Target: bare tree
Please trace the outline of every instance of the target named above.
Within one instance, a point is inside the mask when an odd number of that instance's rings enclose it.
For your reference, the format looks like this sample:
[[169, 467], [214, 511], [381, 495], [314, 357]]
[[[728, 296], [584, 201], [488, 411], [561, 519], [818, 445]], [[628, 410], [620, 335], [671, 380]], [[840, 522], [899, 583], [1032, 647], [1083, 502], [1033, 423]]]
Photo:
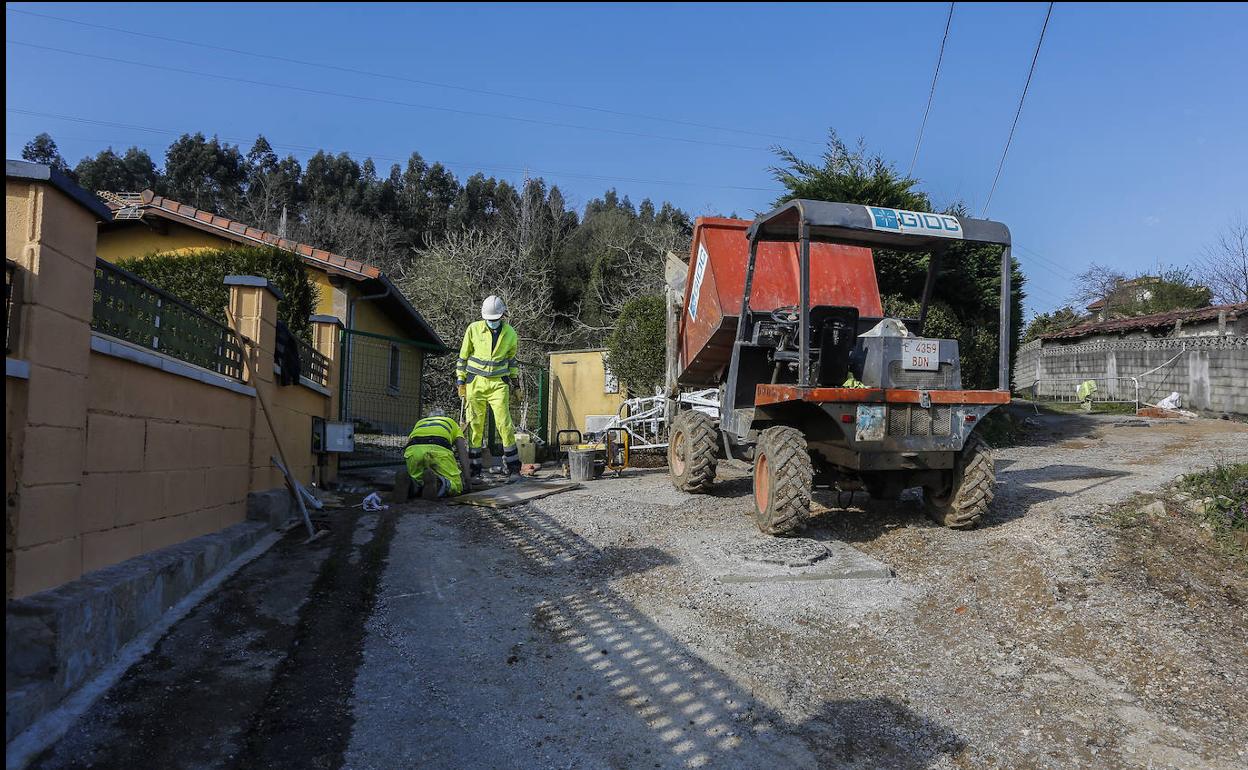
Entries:
[[[561, 329], [566, 321], [553, 301], [553, 276], [549, 261], [520, 244], [518, 232], [509, 230], [479, 231], [451, 231], [443, 240], [429, 244], [404, 259], [392, 259], [385, 265], [401, 291], [449, 343], [455, 346], [468, 324], [478, 320], [481, 302], [492, 293], [506, 301], [510, 323], [516, 328], [520, 341], [520, 360], [540, 363], [547, 353], [562, 346], [567, 339]], [[427, 399], [453, 412], [457, 407], [454, 385], [455, 354], [428, 360], [430, 376], [425, 385]], [[536, 373], [521, 367], [526, 392], [536, 395]]]
[[1097, 301], [1103, 301], [1104, 305], [1101, 310], [1102, 317], [1109, 319], [1112, 306], [1116, 305], [1117, 295], [1128, 278], [1123, 272], [1093, 262], [1086, 270], [1075, 277], [1073, 300], [1083, 308]]
[[596, 232], [597, 239], [610, 258], [601, 264], [590, 285], [595, 301], [607, 317], [615, 318], [626, 303], [638, 297], [662, 295], [665, 285], [665, 259], [668, 252], [684, 253], [689, 249], [689, 236], [675, 225], [665, 222], [633, 222], [621, 216], [613, 218]]
[[354, 212], [344, 207], [331, 207], [320, 205], [312, 205], [306, 210], [301, 218], [289, 226], [290, 238], [366, 262], [385, 264], [401, 252], [402, 232], [385, 216], [372, 217]]
[[1248, 302], [1248, 219], [1240, 216], [1227, 225], [1218, 235], [1216, 240], [1205, 249], [1197, 265], [1197, 272], [1201, 281], [1212, 291], [1214, 302], [1221, 304], [1231, 304]]

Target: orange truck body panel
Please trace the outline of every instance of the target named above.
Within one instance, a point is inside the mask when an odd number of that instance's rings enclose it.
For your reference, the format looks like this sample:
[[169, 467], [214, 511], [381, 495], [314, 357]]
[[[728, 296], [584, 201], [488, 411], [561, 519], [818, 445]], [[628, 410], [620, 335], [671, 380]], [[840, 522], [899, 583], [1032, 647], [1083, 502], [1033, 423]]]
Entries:
[[[804, 388], [793, 385], [781, 385], [762, 384], [757, 386], [755, 403], [760, 406], [796, 401], [819, 403], [842, 402], [869, 403], [892, 403], [915, 404], [920, 403], [920, 391], [913, 389], [848, 388]], [[1010, 403], [1010, 393], [1005, 391], [985, 390], [928, 390], [928, 395], [932, 404], [969, 405], [998, 405]]]
[[[679, 336], [679, 382], [683, 385], [713, 385], [729, 364], [744, 288], [749, 249], [746, 232], [751, 222], [739, 219], [699, 217], [695, 223]], [[812, 242], [810, 260], [810, 304], [857, 308], [861, 317], [881, 317], [883, 313], [872, 253], [868, 248]], [[763, 242], [759, 244], [749, 309], [763, 312], [799, 304], [799, 273], [798, 244], [789, 242]]]

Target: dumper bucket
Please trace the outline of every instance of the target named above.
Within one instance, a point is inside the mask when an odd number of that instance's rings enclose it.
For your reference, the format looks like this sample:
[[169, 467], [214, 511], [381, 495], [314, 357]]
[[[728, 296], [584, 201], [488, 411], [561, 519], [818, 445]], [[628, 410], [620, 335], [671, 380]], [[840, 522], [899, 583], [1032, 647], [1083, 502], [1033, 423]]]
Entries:
[[[729, 363], [741, 307], [749, 248], [747, 230], [752, 222], [738, 219], [701, 217], [696, 220], [680, 324], [678, 384], [690, 386], [715, 385]], [[861, 318], [879, 318], [883, 314], [872, 253], [868, 248], [825, 243], [810, 244], [811, 304], [857, 308]], [[760, 242], [751, 294], [750, 309], [759, 313], [800, 304], [798, 244], [791, 242]]]

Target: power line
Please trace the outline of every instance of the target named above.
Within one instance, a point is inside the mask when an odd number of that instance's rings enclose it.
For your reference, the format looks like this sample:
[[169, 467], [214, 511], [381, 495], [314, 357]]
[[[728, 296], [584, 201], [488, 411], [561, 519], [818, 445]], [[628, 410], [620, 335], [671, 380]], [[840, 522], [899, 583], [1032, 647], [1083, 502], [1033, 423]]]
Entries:
[[454, 84], [432, 81], [332, 64], [221, 46], [138, 31], [58, 16], [6, 7], [8, 12], [117, 33], [239, 55], [364, 76], [495, 97], [506, 98], [566, 108], [583, 110], [622, 117], [629, 117], [726, 132], [819, 145], [825, 142], [685, 120], [579, 104]]
[[[440, 160], [444, 166], [466, 169], [511, 173], [535, 172], [544, 176], [581, 179], [592, 181], [619, 182], [642, 184], [653, 184], [763, 192], [775, 194], [783, 191], [773, 188], [710, 184], [677, 180], [637, 178], [590, 173], [541, 169], [526, 165], [513, 165], [472, 161]], [[6, 108], [6, 112], [19, 115], [134, 131], [177, 136], [192, 133], [185, 131], [94, 119], [14, 108]], [[334, 154], [345, 152], [357, 157], [402, 163], [408, 158], [344, 149], [335, 149], [288, 143], [270, 142], [272, 148], [308, 152], [322, 151]], [[98, 137], [73, 137], [77, 140], [106, 143], [132, 141]], [[218, 136], [223, 140], [241, 144], [254, 140], [243, 137], [229, 136]], [[9, 131], [16, 136], [26, 135], [20, 132]]]
[[6, 39], [6, 44], [97, 60], [220, 80], [321, 96], [325, 96], [475, 117], [511, 121], [529, 124], [588, 131], [726, 148], [765, 152], [771, 152], [770, 148], [633, 131], [584, 125], [495, 113], [483, 112], [410, 102], [392, 99], [270, 82], [131, 60], [42, 45], [21, 41]]
[[1058, 262], [1040, 254], [1034, 250], [1020, 244], [1014, 243], [1015, 247], [1027, 252], [1034, 258], [1051, 266], [1051, 271], [1060, 274], [1065, 277], [1073, 280], [1076, 276], [1072, 273], [1063, 265]]
[[915, 149], [909, 169], [906, 177], [911, 177], [915, 168], [925, 128], [933, 101], [946, 43], [951, 25], [955, 2], [950, 2], [948, 14], [941, 43], [929, 94], [916, 143]]
[[1054, 4], [1050, 1], [1035, 50], [1029, 71], [1019, 102], [1003, 153], [996, 172], [993, 183], [985, 203], [981, 217], [985, 216], [994, 194], [1020, 117], [1023, 106], [1036, 66]]

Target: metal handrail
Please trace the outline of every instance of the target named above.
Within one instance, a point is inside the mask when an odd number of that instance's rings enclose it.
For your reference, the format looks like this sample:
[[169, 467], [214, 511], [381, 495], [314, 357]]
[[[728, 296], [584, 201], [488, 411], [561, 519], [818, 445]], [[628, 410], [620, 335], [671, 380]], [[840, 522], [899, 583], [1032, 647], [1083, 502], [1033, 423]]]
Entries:
[[1039, 383], [1060, 383], [1065, 382], [1078, 384], [1090, 380], [1094, 382], [1109, 381], [1131, 381], [1134, 391], [1134, 399], [1130, 400], [1118, 398], [1092, 398], [1088, 399], [1095, 403], [1134, 403], [1137, 411], [1140, 407], [1140, 386], [1138, 377], [1132, 376], [1115, 377], [1097, 376], [1085, 376], [1081, 377], [1061, 378], [1036, 378], [1025, 390], [1030, 389], [1034, 400], [1049, 400], [1066, 403], [1075, 403], [1081, 401], [1073, 392], [1070, 397], [1041, 395], [1039, 391]]

